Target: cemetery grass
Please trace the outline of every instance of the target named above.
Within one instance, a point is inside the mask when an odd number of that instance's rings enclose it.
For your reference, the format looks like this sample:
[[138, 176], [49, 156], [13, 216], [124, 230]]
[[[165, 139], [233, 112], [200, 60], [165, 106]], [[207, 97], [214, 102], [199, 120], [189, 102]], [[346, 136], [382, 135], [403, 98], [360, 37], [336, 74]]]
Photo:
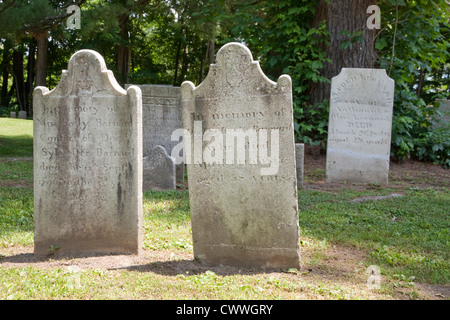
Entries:
[[[31, 121], [0, 118], [0, 299], [333, 299], [448, 299], [450, 295], [449, 276], [449, 228], [450, 184], [449, 171], [435, 165], [410, 161], [401, 164], [391, 163], [390, 181], [388, 186], [344, 183], [338, 184], [325, 184], [325, 155], [314, 158], [306, 153], [304, 186], [298, 190], [302, 269], [274, 270], [263, 271], [222, 266], [208, 266], [198, 263], [193, 257], [192, 237], [190, 225], [189, 196], [186, 184], [180, 184], [175, 192], [144, 192], [143, 251], [142, 256], [109, 256], [65, 257], [58, 254], [57, 248], [49, 248], [49, 257], [36, 259], [33, 254], [33, 194], [32, 127]], [[381, 271], [380, 288], [371, 289], [366, 285], [369, 275], [365, 272], [370, 265], [377, 265]]]

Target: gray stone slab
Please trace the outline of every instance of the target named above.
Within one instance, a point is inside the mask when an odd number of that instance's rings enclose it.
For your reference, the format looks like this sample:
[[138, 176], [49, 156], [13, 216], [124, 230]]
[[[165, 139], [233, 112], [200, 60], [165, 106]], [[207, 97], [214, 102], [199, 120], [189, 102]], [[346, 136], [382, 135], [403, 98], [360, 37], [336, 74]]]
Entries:
[[295, 145], [296, 165], [297, 189], [303, 186], [304, 166], [304, 152], [305, 148], [303, 143], [296, 143]]
[[168, 155], [164, 147], [159, 145], [154, 147], [150, 154], [143, 159], [143, 191], [153, 190], [164, 191], [176, 189], [176, 178], [175, 159]]
[[27, 112], [25, 111], [19, 111], [18, 114], [18, 118], [21, 119], [26, 119], [27, 115]]
[[35, 226], [34, 243], [34, 254], [44, 255], [57, 248], [58, 252], [65, 254], [107, 254], [112, 253], [137, 254], [141, 251], [142, 243], [142, 102], [140, 89], [134, 86], [125, 91], [116, 81], [111, 71], [107, 70], [104, 60], [100, 54], [91, 50], [82, 50], [75, 53], [68, 62], [68, 70], [63, 70], [60, 82], [51, 92], [45, 87], [37, 87], [34, 92], [34, 219]]
[[292, 105], [292, 86], [290, 76], [282, 75], [276, 83], [267, 78], [247, 47], [238, 43], [229, 43], [221, 48], [217, 54], [217, 63], [211, 65], [206, 79], [196, 88], [192, 82], [183, 82], [181, 90], [186, 149], [186, 161], [188, 173], [194, 256], [203, 263], [216, 265], [223, 264], [244, 267], [267, 268], [300, 268], [299, 232]]
[[16, 112], [12, 111], [10, 113], [10, 118], [16, 118]]
[[440, 104], [438, 109], [440, 114], [438, 115], [433, 123], [433, 125], [436, 129], [439, 128], [450, 128], [450, 100], [445, 100], [439, 99], [441, 100], [437, 100]]
[[[172, 148], [180, 142], [178, 141], [171, 141], [171, 133], [176, 129], [183, 128], [181, 107], [180, 98], [180, 87], [165, 85], [158, 85], [142, 84], [136, 86], [141, 87], [143, 103], [143, 150], [144, 156], [148, 156], [155, 146], [160, 145], [164, 147], [169, 155], [171, 154]], [[176, 166], [176, 178], [177, 182], [184, 182], [185, 163], [181, 163]], [[125, 85], [126, 89], [130, 84]]]
[[394, 80], [388, 77], [384, 69], [343, 68], [338, 76], [332, 78], [330, 104], [327, 150], [326, 171], [326, 182], [335, 182], [378, 183], [388, 184], [392, 121], [394, 86]]

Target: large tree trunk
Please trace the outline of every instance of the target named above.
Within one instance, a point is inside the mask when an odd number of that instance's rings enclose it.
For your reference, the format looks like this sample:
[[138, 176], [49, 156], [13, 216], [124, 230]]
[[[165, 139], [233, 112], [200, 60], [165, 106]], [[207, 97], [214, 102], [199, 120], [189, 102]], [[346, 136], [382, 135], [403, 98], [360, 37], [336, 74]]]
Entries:
[[[330, 42], [327, 47], [324, 43], [323, 47], [332, 62], [326, 62], [321, 72], [322, 75], [329, 79], [339, 74], [342, 68], [375, 68], [377, 64], [377, 57], [374, 45], [376, 29], [367, 29], [367, 19], [371, 16], [367, 12], [367, 8], [377, 2], [373, 0], [335, 0], [331, 1], [321, 0], [316, 12], [313, 23], [313, 27], [318, 27], [323, 20], [326, 20], [328, 30], [330, 34]], [[330, 100], [330, 83], [316, 83], [311, 86], [311, 105], [322, 102], [325, 99]], [[341, 43], [351, 40], [348, 34], [353, 34], [356, 32], [362, 32], [363, 41], [355, 41], [352, 46], [344, 49], [340, 48]], [[348, 31], [347, 35], [341, 32]]]
[[178, 84], [178, 74], [180, 55], [181, 57], [182, 40], [180, 39], [177, 46], [177, 51], [176, 56], [174, 69], [174, 73], [173, 86], [177, 86]]
[[119, 34], [121, 38], [122, 43], [116, 46], [116, 53], [117, 55], [116, 66], [120, 74], [122, 79], [121, 79], [123, 83], [128, 83], [129, 77], [131, 57], [130, 52], [130, 48], [128, 43], [129, 41], [129, 15], [121, 15], [118, 17], [119, 21], [120, 30]]
[[31, 117], [33, 112], [32, 105], [33, 86], [34, 82], [35, 74], [35, 57], [36, 45], [34, 39], [31, 39], [29, 46], [28, 56], [27, 69], [27, 79], [25, 87], [25, 91], [27, 102], [28, 100], [27, 107], [27, 116]]
[[182, 63], [180, 77], [181, 82], [183, 82], [185, 80], [189, 67], [189, 46], [190, 45], [186, 44], [182, 55]]
[[19, 105], [19, 110], [26, 110], [26, 98], [25, 91], [24, 74], [23, 57], [23, 53], [17, 50], [13, 50], [13, 73], [14, 83], [16, 91], [17, 101]]
[[10, 47], [8, 42], [5, 42], [2, 57], [2, 67], [1, 65], [2, 71], [1, 69], [2, 75], [2, 88], [0, 100], [0, 106], [8, 106], [9, 104], [8, 87], [8, 83], [10, 64], [10, 51], [11, 47]]
[[48, 34], [46, 31], [35, 36], [37, 43], [36, 65], [35, 67], [36, 75], [36, 79], [35, 86], [46, 86], [47, 66], [47, 61], [48, 39]]

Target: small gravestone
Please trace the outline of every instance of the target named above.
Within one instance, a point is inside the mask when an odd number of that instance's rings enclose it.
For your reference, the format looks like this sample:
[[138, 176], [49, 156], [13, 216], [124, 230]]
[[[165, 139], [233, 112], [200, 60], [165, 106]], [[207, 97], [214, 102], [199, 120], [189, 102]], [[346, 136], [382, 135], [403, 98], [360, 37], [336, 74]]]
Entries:
[[140, 89], [134, 86], [125, 91], [116, 81], [111, 71], [107, 70], [103, 57], [93, 50], [82, 50], [75, 53], [68, 62], [68, 71], [64, 70], [59, 84], [51, 91], [44, 87], [37, 87], [34, 92], [34, 219], [35, 226], [34, 249], [35, 255], [45, 255], [55, 250], [64, 254], [107, 254], [112, 253], [137, 254], [141, 251], [142, 207], [142, 110]]
[[253, 61], [252, 54], [246, 46], [238, 43], [229, 43], [221, 48], [217, 54], [217, 64], [212, 64], [205, 80], [196, 88], [192, 82], [184, 82], [181, 87], [186, 158], [189, 181], [189, 189], [194, 255], [200, 262], [217, 265], [223, 264], [241, 267], [272, 268], [299, 268], [300, 262], [298, 207], [296, 181], [291, 78], [283, 74], [276, 83], [268, 79], [263, 73], [257, 61]]
[[25, 111], [19, 111], [18, 114], [18, 118], [21, 119], [26, 119], [27, 115], [27, 112]]
[[10, 118], [16, 118], [16, 112], [12, 111], [10, 113]]
[[304, 144], [300, 143], [296, 143], [295, 145], [296, 165], [297, 189], [298, 188], [302, 186], [303, 186], [304, 164]]
[[433, 125], [435, 129], [442, 128], [450, 128], [450, 100], [437, 100], [438, 103], [439, 101], [439, 109], [438, 107], [439, 114], [433, 122]]
[[339, 75], [332, 78], [330, 104], [327, 151], [326, 170], [327, 182], [337, 182], [374, 183], [387, 184], [388, 182], [391, 136], [394, 87], [394, 81], [388, 77], [384, 69], [371, 69], [343, 68]]
[[152, 190], [164, 191], [176, 189], [176, 184], [175, 159], [168, 155], [164, 147], [159, 145], [154, 147], [148, 156], [143, 158], [143, 191]]
[[[170, 156], [173, 147], [179, 143], [178, 141], [171, 141], [171, 134], [175, 129], [183, 128], [180, 98], [180, 87], [165, 85], [137, 85], [142, 90], [143, 122], [143, 152], [144, 156], [148, 156], [155, 146], [159, 145], [164, 147]], [[184, 182], [185, 163], [181, 163], [176, 165], [176, 182]], [[129, 87], [128, 83], [125, 87]]]

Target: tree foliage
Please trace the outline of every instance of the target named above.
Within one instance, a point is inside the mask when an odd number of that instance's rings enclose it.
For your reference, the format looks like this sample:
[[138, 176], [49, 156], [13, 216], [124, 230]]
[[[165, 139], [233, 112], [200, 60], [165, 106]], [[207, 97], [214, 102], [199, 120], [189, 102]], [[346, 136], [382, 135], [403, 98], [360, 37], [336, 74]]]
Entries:
[[[43, 80], [46, 86], [53, 87], [58, 83], [62, 69], [66, 69], [68, 60], [75, 51], [86, 48], [100, 52], [120, 83], [180, 84], [186, 79], [198, 84], [204, 79], [219, 47], [230, 41], [240, 41], [248, 46], [266, 74], [274, 80], [283, 73], [289, 74], [293, 80], [294, 110], [296, 141], [326, 147], [329, 104], [326, 93], [333, 75], [330, 68], [352, 67], [359, 55], [376, 52], [375, 67], [384, 68], [396, 83], [395, 91], [392, 148], [392, 156], [400, 161], [410, 157], [438, 162], [449, 167], [449, 130], [435, 128], [432, 124], [439, 112], [436, 99], [448, 98], [450, 94], [449, 6], [445, 0], [387, 0], [371, 1], [381, 8], [381, 29], [368, 34], [364, 14], [355, 15], [332, 11], [345, 2], [324, 0], [282, 0], [278, 1], [258, 0], [241, 1], [230, 0], [1, 0], [0, 5], [0, 74], [1, 80], [0, 113], [7, 115], [9, 110], [26, 110], [32, 115], [32, 89]], [[66, 9], [71, 3], [81, 7], [81, 29], [67, 29], [66, 20], [71, 14]], [[368, 2], [360, 1], [356, 10], [363, 10]], [[319, 88], [323, 95], [319, 99], [317, 94]]]

